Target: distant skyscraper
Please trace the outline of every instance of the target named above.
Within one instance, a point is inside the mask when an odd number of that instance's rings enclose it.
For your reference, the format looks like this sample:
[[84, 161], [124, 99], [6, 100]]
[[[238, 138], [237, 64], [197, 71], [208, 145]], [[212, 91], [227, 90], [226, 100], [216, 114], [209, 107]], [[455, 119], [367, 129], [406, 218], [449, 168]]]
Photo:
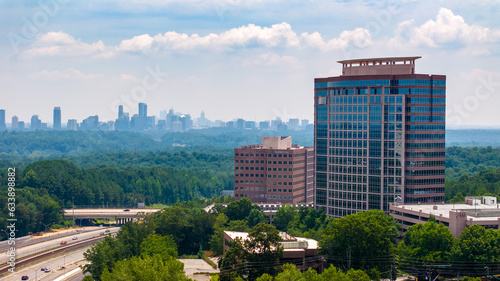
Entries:
[[292, 137], [279, 137], [262, 137], [262, 144], [250, 145], [246, 145], [235, 149], [234, 157], [235, 159], [234, 168], [235, 166], [234, 186], [235, 200], [246, 198], [259, 203], [286, 203], [290, 204], [299, 203], [314, 203], [314, 148], [310, 147], [302, 147], [292, 143]]
[[379, 209], [389, 212], [389, 203], [397, 202], [406, 203], [431, 203], [444, 201], [445, 143], [445, 97], [446, 75], [415, 74], [415, 60], [421, 57], [401, 57], [399, 58], [378, 58], [338, 61], [343, 65], [342, 76], [315, 79], [315, 101], [316, 189], [316, 206], [324, 209], [329, 216], [341, 217], [360, 211]]
[[6, 128], [5, 115], [5, 111], [6, 110], [2, 109], [0, 111], [0, 130], [5, 130]]
[[300, 120], [297, 118], [290, 118], [288, 124], [288, 128], [292, 130], [298, 130], [299, 128]]
[[18, 124], [18, 129], [24, 129], [25, 127], [25, 122], [23, 121], [19, 121]]
[[71, 130], [76, 131], [78, 126], [77, 125], [77, 120], [75, 119], [69, 119], [67, 123], [67, 130]]
[[123, 105], [119, 105], [118, 112], [118, 118], [122, 118], [124, 116], [123, 113], [124, 115], [123, 109]]
[[33, 130], [38, 130], [42, 128], [41, 120], [38, 117], [38, 115], [33, 115], [31, 119], [30, 129], [31, 128]]
[[61, 128], [61, 111], [60, 107], [54, 107], [53, 116], [53, 129], [58, 130], [62, 129]]
[[244, 129], [245, 121], [246, 120], [239, 118], [241, 119], [237, 119], [236, 122], [236, 128], [238, 129], [242, 129], [240, 130]]
[[90, 116], [82, 121], [79, 129], [84, 130], [94, 130], [98, 129], [99, 124], [99, 120], [98, 115], [94, 115], [96, 116]]
[[259, 124], [259, 128], [262, 130], [269, 129], [269, 122], [267, 121], [260, 121]]
[[128, 113], [124, 113], [123, 110], [123, 106], [121, 105], [119, 105], [118, 112], [118, 118], [115, 120], [114, 125], [114, 129], [122, 131], [129, 130], [129, 122], [130, 122]]
[[139, 103], [139, 117], [146, 117], [147, 115], [147, 105], [144, 103]]
[[18, 129], [19, 125], [19, 121], [17, 116], [13, 116], [12, 119], [11, 128], [14, 129]]

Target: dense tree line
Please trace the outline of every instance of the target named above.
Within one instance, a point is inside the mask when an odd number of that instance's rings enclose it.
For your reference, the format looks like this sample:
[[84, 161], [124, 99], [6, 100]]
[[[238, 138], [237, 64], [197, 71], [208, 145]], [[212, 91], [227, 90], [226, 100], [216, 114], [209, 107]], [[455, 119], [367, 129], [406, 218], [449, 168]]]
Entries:
[[432, 220], [423, 224], [419, 224], [409, 227], [403, 236], [403, 240], [398, 246], [398, 257], [400, 269], [415, 274], [426, 271], [429, 265], [434, 265], [434, 270], [438, 269], [442, 274], [455, 275], [459, 273], [471, 276], [484, 276], [487, 270], [492, 274], [496, 274], [500, 273], [500, 234], [498, 230], [488, 229], [478, 225], [468, 226], [461, 234], [458, 240], [451, 233], [449, 229], [442, 224], [437, 224]]
[[500, 168], [495, 170], [483, 170], [472, 176], [464, 175], [457, 179], [449, 179], [445, 180], [445, 199], [447, 202], [460, 203], [464, 203], [465, 196], [500, 196]]
[[[232, 189], [233, 183], [233, 178], [232, 174], [209, 169], [191, 168], [183, 168], [179, 169], [167, 166], [137, 167], [130, 167], [122, 169], [114, 167], [97, 167], [82, 169], [70, 162], [62, 160], [45, 160], [27, 165], [24, 170], [16, 170], [16, 218], [24, 222], [19, 230], [18, 236], [22, 236], [32, 232], [37, 232], [44, 229], [44, 224], [62, 224], [61, 207], [70, 208], [74, 200], [74, 205], [109, 206], [132, 206], [139, 202], [144, 202], [148, 205], [158, 203], [170, 205], [177, 202], [188, 201], [198, 198], [209, 198], [219, 195], [222, 189]], [[7, 175], [5, 169], [0, 174], [0, 200], [7, 203]], [[0, 216], [0, 228], [5, 228], [8, 213], [6, 204], [3, 204]], [[205, 156], [208, 163], [211, 157], [202, 155], [201, 160]]]
[[453, 179], [461, 177], [463, 175], [472, 175], [480, 171], [488, 169], [495, 169], [500, 168], [500, 147], [495, 148], [490, 146], [486, 147], [463, 147], [453, 146], [446, 148], [446, 159], [445, 163], [447, 179]]
[[264, 274], [255, 280], [260, 281], [285, 281], [294, 280], [301, 281], [371, 281], [370, 277], [362, 270], [354, 270], [352, 269], [346, 272], [336, 268], [332, 265], [326, 269], [324, 271], [322, 274], [318, 274], [315, 270], [311, 269], [311, 268], [304, 272], [301, 272], [295, 265], [291, 264], [286, 264], [282, 266], [282, 271], [275, 277], [268, 274]]

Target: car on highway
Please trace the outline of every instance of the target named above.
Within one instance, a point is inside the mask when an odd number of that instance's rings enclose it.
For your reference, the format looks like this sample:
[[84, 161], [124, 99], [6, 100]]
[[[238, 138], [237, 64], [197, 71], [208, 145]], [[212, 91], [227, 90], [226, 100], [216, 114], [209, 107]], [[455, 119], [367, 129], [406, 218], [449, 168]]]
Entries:
[[105, 235], [105, 233], [104, 232], [100, 232], [100, 235]]
[[47, 273], [51, 271], [52, 270], [48, 267], [46, 267], [44, 271], [46, 272], [44, 273]]
[[67, 243], [67, 241], [64, 240], [59, 243], [62, 245], [68, 244]]
[[22, 276], [21, 280], [29, 280], [29, 277], [27, 275], [23, 275], [25, 276]]
[[131, 211], [129, 209], [125, 209], [124, 211]]
[[44, 267], [41, 268], [41, 271], [44, 271], [48, 268], [44, 266]]
[[106, 229], [105, 232], [110, 232], [110, 229]]
[[76, 236], [72, 237], [72, 240], [77, 240], [78, 238], [79, 237]]

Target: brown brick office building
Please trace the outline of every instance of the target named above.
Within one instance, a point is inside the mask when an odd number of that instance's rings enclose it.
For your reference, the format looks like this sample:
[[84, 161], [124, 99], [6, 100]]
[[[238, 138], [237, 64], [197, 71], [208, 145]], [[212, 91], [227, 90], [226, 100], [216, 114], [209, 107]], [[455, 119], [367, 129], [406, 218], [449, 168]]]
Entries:
[[285, 204], [302, 203], [314, 203], [314, 149], [311, 147], [304, 147], [292, 143], [292, 137], [262, 137], [262, 144], [244, 146], [235, 149], [234, 164], [235, 181], [234, 184], [235, 201], [245, 197], [256, 203], [281, 203]]

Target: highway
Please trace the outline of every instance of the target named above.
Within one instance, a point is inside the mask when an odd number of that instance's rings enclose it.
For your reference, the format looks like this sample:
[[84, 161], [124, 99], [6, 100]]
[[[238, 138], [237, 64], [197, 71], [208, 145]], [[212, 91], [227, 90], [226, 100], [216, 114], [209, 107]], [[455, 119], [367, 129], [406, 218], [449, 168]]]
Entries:
[[[50, 232], [46, 233], [42, 236], [32, 236], [28, 238], [16, 238], [16, 246], [22, 246], [22, 247], [33, 244], [54, 239], [56, 238], [70, 236], [70, 238], [79, 232], [83, 233], [84, 232], [93, 231], [97, 229], [102, 229], [102, 227], [89, 226], [85, 227], [66, 230], [55, 233], [56, 232]], [[4, 252], [10, 247], [7, 240], [5, 240], [0, 242], [0, 252]]]
[[[14, 273], [6, 275], [2, 278], [2, 281], [20, 281], [22, 276], [26, 275], [30, 278], [27, 280], [38, 280], [45, 281], [60, 280], [58, 281], [67, 280], [71, 280], [82, 273], [78, 268], [79, 266], [88, 263], [83, 256], [83, 254], [89, 247], [81, 248], [74, 251], [61, 254], [58, 255], [54, 258], [26, 266]], [[47, 267], [51, 268], [51, 271], [47, 273], [40, 270], [43, 267]], [[67, 274], [66, 278], [61, 278], [65, 273]], [[64, 269], [62, 265], [66, 265]], [[72, 272], [71, 276], [68, 275]]]
[[[51, 249], [61, 246], [61, 241], [67, 241], [67, 245], [91, 238], [101, 236], [100, 233], [105, 231], [106, 228], [102, 227], [92, 231], [86, 232], [64, 237], [58, 238], [51, 240], [26, 246], [17, 245], [16, 252], [16, 259], [18, 259], [37, 253]], [[0, 256], [0, 263], [4, 264], [9, 260], [8, 252], [4, 251]], [[119, 227], [113, 227], [108, 229], [110, 229], [110, 233], [118, 232]], [[77, 240], [72, 240], [73, 235], [77, 237]]]

